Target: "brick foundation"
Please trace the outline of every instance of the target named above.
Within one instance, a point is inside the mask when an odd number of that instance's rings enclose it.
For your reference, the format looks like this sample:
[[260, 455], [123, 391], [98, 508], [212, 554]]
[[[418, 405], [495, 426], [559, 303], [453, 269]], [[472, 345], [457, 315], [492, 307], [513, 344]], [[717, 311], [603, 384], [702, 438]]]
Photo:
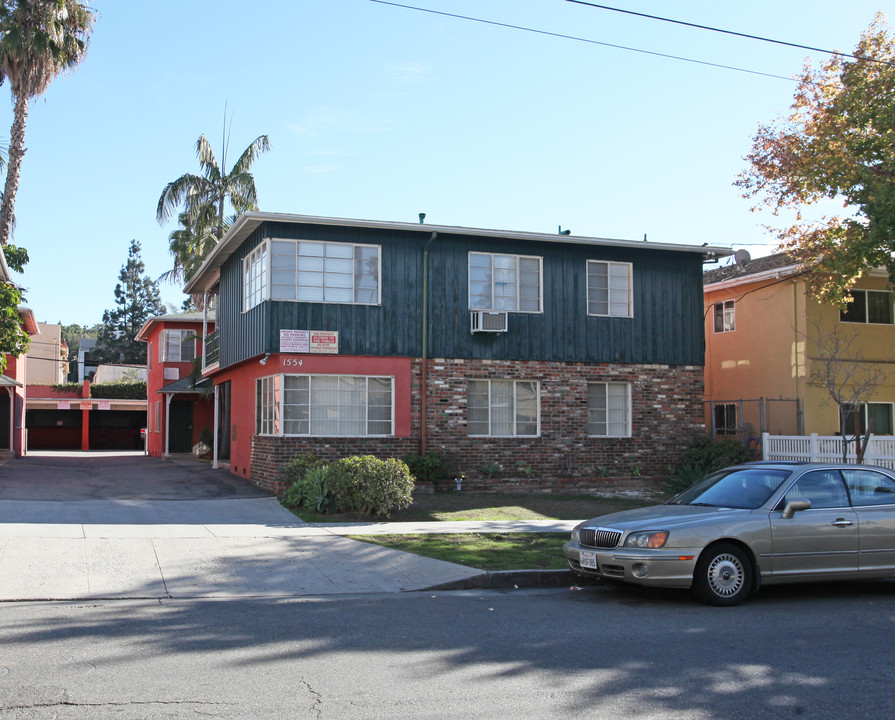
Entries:
[[[702, 366], [639, 365], [437, 359], [428, 361], [427, 451], [434, 451], [450, 463], [451, 476], [464, 474], [463, 490], [502, 492], [558, 492], [579, 493], [605, 489], [655, 489], [682, 452], [704, 433]], [[411, 402], [411, 438], [288, 438], [257, 436], [252, 438], [252, 482], [275, 492], [283, 491], [282, 467], [290, 458], [309, 451], [326, 460], [359, 453], [401, 458], [420, 451], [420, 359], [412, 362]], [[540, 437], [468, 437], [466, 403], [467, 379], [513, 379], [538, 381], [540, 390]], [[587, 437], [587, 382], [626, 382], [631, 384], [632, 409], [632, 438]], [[495, 477], [487, 477], [482, 469], [494, 463], [501, 467]], [[442, 482], [445, 489], [455, 490], [453, 481]]]

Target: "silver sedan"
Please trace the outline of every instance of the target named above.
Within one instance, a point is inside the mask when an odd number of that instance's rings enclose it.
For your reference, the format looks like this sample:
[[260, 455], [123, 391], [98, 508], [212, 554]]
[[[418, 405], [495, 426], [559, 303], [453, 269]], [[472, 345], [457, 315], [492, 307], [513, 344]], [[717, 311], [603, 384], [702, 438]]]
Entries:
[[762, 584], [895, 576], [895, 473], [884, 468], [863, 465], [759, 462], [727, 468], [705, 478], [665, 504], [600, 516], [577, 525], [563, 551], [570, 568], [578, 574], [651, 586], [690, 588], [704, 601], [716, 605], [736, 605]]

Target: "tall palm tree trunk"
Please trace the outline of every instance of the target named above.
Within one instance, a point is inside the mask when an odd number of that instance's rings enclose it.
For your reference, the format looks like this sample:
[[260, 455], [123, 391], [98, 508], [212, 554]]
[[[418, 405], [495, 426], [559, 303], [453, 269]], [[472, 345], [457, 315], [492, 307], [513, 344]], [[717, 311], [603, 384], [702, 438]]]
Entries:
[[29, 97], [25, 94], [18, 94], [16, 98], [14, 109], [14, 118], [11, 130], [8, 167], [3, 197], [0, 206], [0, 244], [6, 245], [9, 240], [15, 199], [19, 185], [22, 161], [26, 151], [25, 144], [25, 130], [29, 107]]

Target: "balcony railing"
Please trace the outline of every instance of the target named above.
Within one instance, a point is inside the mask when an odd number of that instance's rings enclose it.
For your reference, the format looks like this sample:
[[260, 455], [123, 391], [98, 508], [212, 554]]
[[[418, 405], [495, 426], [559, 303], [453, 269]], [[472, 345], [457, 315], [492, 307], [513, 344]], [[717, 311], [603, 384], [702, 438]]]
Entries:
[[219, 343], [220, 338], [218, 329], [205, 336], [205, 359], [204, 366], [208, 367], [219, 363], [220, 348]]

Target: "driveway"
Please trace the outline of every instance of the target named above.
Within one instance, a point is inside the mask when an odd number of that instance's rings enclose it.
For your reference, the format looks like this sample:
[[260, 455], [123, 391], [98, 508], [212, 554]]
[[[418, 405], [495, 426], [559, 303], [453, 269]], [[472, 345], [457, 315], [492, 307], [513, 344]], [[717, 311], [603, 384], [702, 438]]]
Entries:
[[189, 456], [163, 460], [138, 453], [89, 453], [38, 452], [0, 465], [0, 600], [294, 596], [415, 590], [478, 575], [477, 570], [396, 551], [341, 537], [332, 527], [307, 525], [279, 504], [275, 497], [223, 469], [214, 470]]

